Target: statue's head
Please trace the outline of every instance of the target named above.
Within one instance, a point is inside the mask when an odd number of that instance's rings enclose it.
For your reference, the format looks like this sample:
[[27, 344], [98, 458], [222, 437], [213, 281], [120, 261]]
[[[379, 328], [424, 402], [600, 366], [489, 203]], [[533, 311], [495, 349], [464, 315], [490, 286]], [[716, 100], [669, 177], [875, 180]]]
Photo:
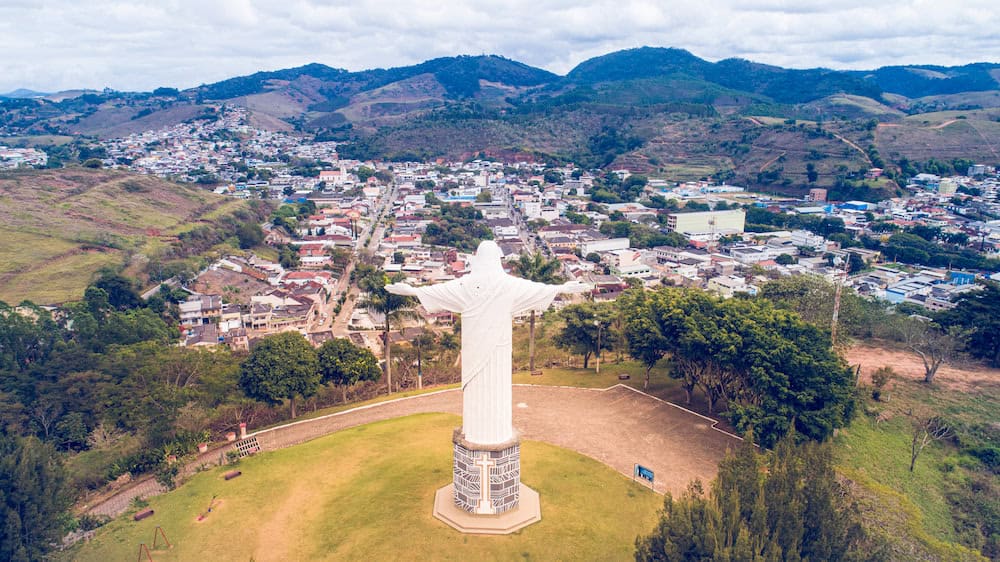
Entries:
[[479, 245], [471, 268], [473, 274], [479, 274], [504, 273], [502, 262], [503, 253], [499, 246], [493, 241], [489, 240], [484, 240]]

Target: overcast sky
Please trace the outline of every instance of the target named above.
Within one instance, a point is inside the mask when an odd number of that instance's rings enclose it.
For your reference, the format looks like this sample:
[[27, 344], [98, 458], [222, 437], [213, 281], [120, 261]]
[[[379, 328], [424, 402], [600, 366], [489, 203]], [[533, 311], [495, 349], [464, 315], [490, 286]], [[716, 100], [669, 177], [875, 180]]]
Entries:
[[44, 91], [110, 87], [122, 90], [149, 90], [158, 86], [186, 88], [235, 76], [317, 62], [350, 70], [409, 65], [431, 58], [461, 54], [497, 54], [562, 74], [587, 58], [621, 49], [646, 45], [680, 47], [709, 60], [736, 57], [794, 68], [871, 69], [882, 65], [923, 63], [953, 65], [984, 61], [1000, 62], [1000, 11], [995, 0], [835, 0], [700, 0], [696, 1], [566, 0], [391, 1], [243, 0], [0, 0], [0, 93], [21, 87]]

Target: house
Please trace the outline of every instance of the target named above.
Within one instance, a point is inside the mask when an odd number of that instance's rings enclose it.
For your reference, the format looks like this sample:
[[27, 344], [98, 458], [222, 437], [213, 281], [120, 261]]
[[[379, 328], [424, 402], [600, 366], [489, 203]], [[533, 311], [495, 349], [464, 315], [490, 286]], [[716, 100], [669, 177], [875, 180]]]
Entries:
[[744, 278], [733, 275], [728, 276], [720, 276], [714, 277], [708, 280], [707, 289], [720, 295], [725, 298], [730, 298], [739, 292], [743, 292], [755, 295], [757, 291], [755, 286], [747, 284]]
[[180, 324], [183, 326], [190, 326], [207, 324], [218, 321], [221, 317], [222, 313], [222, 299], [221, 295], [193, 295], [186, 301], [178, 304], [180, 312]]

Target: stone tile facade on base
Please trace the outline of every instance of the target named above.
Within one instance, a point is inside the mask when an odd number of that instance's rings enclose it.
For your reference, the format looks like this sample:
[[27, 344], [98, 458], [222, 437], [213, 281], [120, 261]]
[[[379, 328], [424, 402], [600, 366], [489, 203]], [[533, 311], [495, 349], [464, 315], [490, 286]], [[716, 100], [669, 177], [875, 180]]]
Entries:
[[[518, 506], [520, 487], [520, 444], [517, 438], [499, 445], [479, 445], [466, 441], [460, 430], [456, 430], [454, 436], [454, 500], [457, 507], [469, 513], [481, 515], [494, 515], [506, 512]], [[484, 488], [483, 483], [485, 475], [489, 485]]]

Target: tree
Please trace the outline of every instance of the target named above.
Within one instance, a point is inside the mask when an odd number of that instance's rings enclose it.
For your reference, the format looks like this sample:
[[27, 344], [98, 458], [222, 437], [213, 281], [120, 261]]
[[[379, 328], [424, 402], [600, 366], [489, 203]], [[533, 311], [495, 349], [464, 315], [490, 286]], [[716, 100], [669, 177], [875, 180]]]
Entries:
[[123, 310], [135, 308], [142, 306], [142, 301], [135, 287], [135, 283], [130, 279], [114, 273], [106, 273], [93, 283], [94, 287], [102, 289], [107, 293], [108, 303], [113, 307], [119, 310]]
[[883, 366], [871, 373], [871, 380], [873, 385], [872, 398], [877, 401], [880, 401], [883, 389], [890, 380], [896, 376], [894, 369], [890, 366]]
[[294, 246], [286, 244], [281, 246], [279, 249], [279, 264], [283, 267], [289, 269], [297, 268], [300, 264], [300, 257], [298, 251]]
[[479, 193], [475, 197], [476, 202], [483, 203], [487, 203], [492, 202], [492, 195], [489, 190], [484, 190]]
[[598, 352], [598, 337], [600, 333], [600, 349], [612, 349], [614, 345], [614, 336], [606, 329], [611, 323], [616, 311], [613, 303], [582, 303], [565, 307], [560, 313], [565, 322], [563, 329], [554, 337], [554, 343], [558, 347], [583, 356], [585, 370], [588, 366], [590, 357], [593, 353]]
[[53, 545], [58, 543], [65, 529], [66, 512], [72, 502], [68, 492], [66, 476], [57, 453], [50, 445], [44, 444], [33, 438], [23, 439], [8, 435], [5, 430], [0, 430], [0, 559], [21, 562], [46, 559]]
[[807, 168], [807, 180], [809, 183], [813, 183], [817, 181], [819, 175], [814, 164], [812, 163], [807, 163], [806, 170]]
[[644, 390], [648, 390], [650, 371], [668, 352], [670, 343], [661, 331], [653, 313], [651, 300], [664, 293], [656, 293], [648, 296], [642, 289], [628, 292], [620, 297], [617, 302], [625, 317], [624, 334], [627, 344], [629, 354], [634, 358], [642, 362], [645, 369], [644, 384]]
[[911, 448], [911, 460], [908, 471], [913, 472], [915, 467], [915, 462], [922, 451], [931, 441], [939, 441], [948, 437], [953, 433], [953, 428], [939, 416], [924, 416], [916, 415], [911, 412], [912, 431]]
[[797, 259], [793, 256], [789, 254], [780, 254], [775, 258], [775, 262], [781, 265], [788, 265], [792, 264], [797, 263]]
[[775, 560], [818, 560], [831, 561], [884, 559], [885, 555], [863, 532], [858, 511], [836, 480], [830, 444], [811, 443], [795, 447], [793, 435], [782, 440], [768, 458], [758, 454], [749, 440], [720, 464], [718, 474], [707, 497], [699, 481], [695, 481], [678, 500], [668, 493], [656, 527], [651, 534], [636, 539], [635, 559], [639, 561], [712, 560], [766, 561]]
[[556, 170], [546, 170], [543, 176], [544, 182], [551, 184], [557, 184], [562, 185], [564, 182], [564, 178], [562, 173]]
[[367, 297], [360, 301], [359, 305], [383, 317], [383, 329], [384, 369], [386, 377], [388, 394], [392, 394], [392, 381], [390, 332], [392, 323], [416, 315], [414, 308], [417, 301], [412, 297], [393, 294], [384, 289], [387, 284], [404, 281], [406, 277], [400, 273], [389, 279], [383, 271], [371, 268], [360, 272], [358, 284], [359, 288], [367, 293]]
[[422, 389], [423, 385], [423, 372], [422, 368], [423, 364], [423, 354], [425, 349], [432, 347], [435, 343], [434, 333], [429, 331], [423, 331], [412, 339], [411, 344], [416, 352], [416, 356], [418, 377], [418, 389]]
[[290, 400], [290, 412], [292, 419], [296, 415], [295, 396], [308, 397], [315, 393], [321, 381], [318, 359], [315, 351], [302, 335], [296, 332], [285, 332], [263, 338], [242, 364], [239, 382], [240, 386], [249, 397], [274, 405], [280, 404], [283, 399]]
[[367, 182], [368, 179], [376, 174], [375, 170], [369, 167], [365, 166], [359, 166], [354, 172], [358, 177], [360, 182], [363, 183]]
[[854, 414], [854, 373], [833, 349], [829, 331], [807, 323], [793, 313], [775, 308], [765, 301], [730, 299], [719, 303], [720, 310], [715, 329], [701, 332], [713, 334], [713, 339], [721, 339], [712, 348], [718, 351], [711, 356], [735, 376], [735, 381], [727, 390], [728, 418], [740, 431], [747, 431], [751, 427], [763, 446], [771, 446], [783, 435], [794, 427], [796, 435], [821, 441], [831, 436], [834, 429], [848, 424]]
[[906, 348], [919, 356], [925, 369], [924, 383], [932, 383], [935, 376], [941, 365], [954, 359], [959, 351], [964, 331], [959, 327], [955, 326], [945, 329], [930, 321], [919, 317], [901, 317], [896, 320], [897, 331]]
[[342, 393], [342, 401], [347, 402], [346, 393], [349, 386], [366, 381], [377, 381], [381, 373], [376, 356], [369, 350], [355, 345], [346, 338], [334, 338], [323, 343], [318, 350], [319, 371], [322, 383], [331, 383], [341, 387]]
[[240, 225], [237, 229], [236, 233], [239, 243], [240, 248], [247, 249], [252, 248], [262, 243], [264, 239], [264, 234], [262, 229], [259, 224], [251, 222], [247, 222]]
[[[562, 266], [558, 259], [547, 260], [539, 251], [533, 254], [521, 253], [517, 261], [513, 263], [512, 271], [516, 275], [530, 281], [549, 284], [561, 283], [563, 279], [559, 274]], [[535, 337], [536, 311], [532, 310], [529, 316], [529, 373], [535, 373]]]

